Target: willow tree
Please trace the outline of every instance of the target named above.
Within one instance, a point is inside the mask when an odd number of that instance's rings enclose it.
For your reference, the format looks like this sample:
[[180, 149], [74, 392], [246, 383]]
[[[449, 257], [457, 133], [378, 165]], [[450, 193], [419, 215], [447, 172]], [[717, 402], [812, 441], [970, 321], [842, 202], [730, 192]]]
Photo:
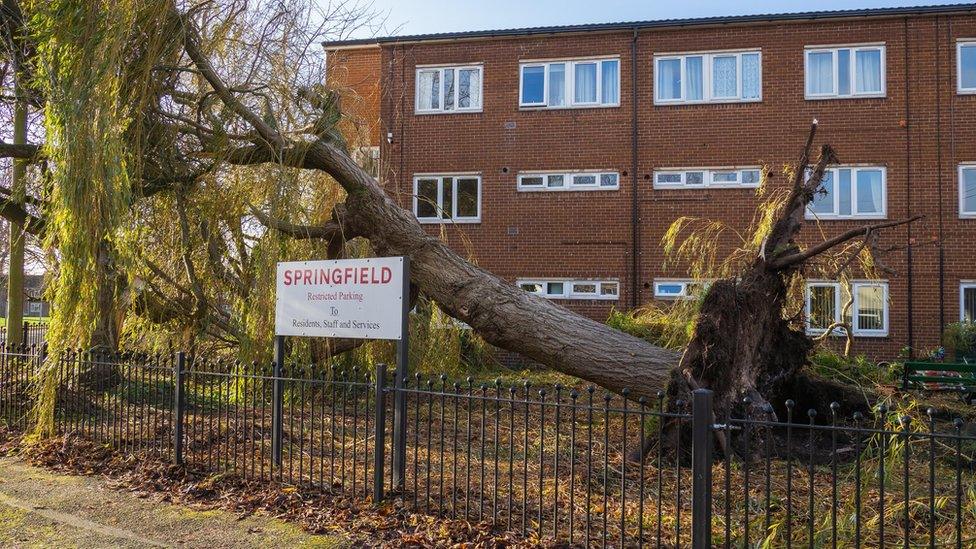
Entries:
[[[552, 302], [526, 292], [484, 270], [432, 235], [352, 159], [338, 129], [341, 111], [337, 93], [322, 86], [320, 39], [344, 33], [367, 21], [368, 12], [358, 5], [339, 1], [317, 11], [313, 2], [77, 0], [4, 0], [4, 6], [22, 16], [6, 39], [27, 42], [34, 85], [31, 92], [46, 111], [46, 142], [35, 147], [0, 146], [0, 154], [43, 160], [43, 184], [35, 197], [0, 202], [0, 214], [43, 234], [59, 274], [52, 290], [56, 306], [54, 350], [97, 340], [100, 325], [132, 338], [165, 337], [180, 344], [230, 345], [244, 354], [266, 347], [270, 338], [274, 264], [282, 258], [340, 257], [367, 241], [369, 254], [411, 256], [411, 285], [453, 317], [468, 324], [488, 342], [615, 391], [650, 397], [676, 379], [691, 386], [712, 386], [730, 403], [744, 394], [763, 394], [768, 376], [792, 376], [802, 363], [807, 348], [783, 318], [781, 294], [797, 267], [823, 250], [882, 228], [874, 226], [804, 250], [796, 243], [805, 210], [834, 154], [826, 147], [808, 179], [803, 178], [814, 133], [794, 171], [790, 198], [774, 211], [757, 255], [734, 280], [716, 282], [703, 304], [701, 319], [684, 356], [577, 315]], [[333, 341], [325, 353], [347, 350], [356, 343]], [[749, 327], [729, 311], [746, 311], [756, 322]]]

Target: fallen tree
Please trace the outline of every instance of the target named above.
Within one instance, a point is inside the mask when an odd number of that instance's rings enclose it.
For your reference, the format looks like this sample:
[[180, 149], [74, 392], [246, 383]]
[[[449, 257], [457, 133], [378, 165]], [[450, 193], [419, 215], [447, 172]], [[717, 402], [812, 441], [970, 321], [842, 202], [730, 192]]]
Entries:
[[[127, 295], [129, 306], [104, 306], [158, 324], [170, 323], [232, 344], [245, 345], [247, 327], [228, 314], [227, 295], [240, 305], [255, 302], [256, 288], [269, 281], [250, 270], [257, 260], [242, 225], [256, 220], [284, 239], [317, 243], [318, 254], [339, 258], [352, 240], [367, 239], [373, 254], [410, 256], [412, 285], [453, 317], [467, 323], [490, 344], [527, 356], [551, 368], [630, 396], [652, 398], [665, 387], [675, 401], [697, 386], [716, 390], [720, 414], [749, 396], [757, 410], [777, 396], [782, 387], [802, 369], [811, 343], [783, 317], [787, 283], [805, 262], [837, 246], [911, 220], [891, 221], [853, 230], [804, 250], [797, 242], [807, 205], [813, 200], [826, 167], [837, 160], [829, 146], [824, 146], [808, 178], [807, 171], [816, 128], [814, 124], [793, 174], [789, 199], [782, 205], [756, 257], [741, 274], [713, 284], [704, 301], [694, 335], [683, 356], [574, 313], [550, 301], [528, 293], [473, 264], [423, 228], [412, 213], [399, 205], [352, 159], [338, 131], [336, 94], [319, 86], [294, 86], [271, 71], [248, 70], [248, 54], [265, 48], [264, 33], [255, 31], [255, 42], [226, 43], [228, 34], [212, 30], [246, 27], [246, 5], [232, 2], [166, 3], [166, 9], [138, 12], [139, 30], [131, 40], [150, 38], [151, 49], [133, 46], [131, 56], [150, 68], [133, 73], [147, 88], [127, 112], [138, 128], [126, 131], [127, 154], [138, 154], [138, 173], [127, 174], [132, 188], [125, 203], [130, 212], [177, 213], [161, 242], [170, 246], [161, 253], [142, 243], [112, 235], [127, 219], [119, 213], [104, 222], [98, 237], [131, 244], [137, 251], [108, 248], [107, 255], [126, 253], [125, 261], [98, 260], [98, 264], [132, 282], [112, 296]], [[344, 191], [344, 199], [328, 208], [331, 220], [303, 225], [283, 218], [288, 212], [271, 198], [227, 217], [237, 203], [206, 189], [216, 181], [237, 175], [237, 169], [247, 169], [251, 178], [280, 178], [266, 185], [277, 193], [279, 181], [304, 174], [326, 174]], [[0, 215], [47, 229], [46, 211], [9, 198], [1, 201]], [[38, 158], [39, 148], [3, 146], [0, 155]], [[330, 342], [324, 356], [356, 347], [358, 342]], [[232, 50], [245, 61], [214, 63], [214, 56]], [[207, 215], [225, 224], [219, 235]], [[282, 17], [268, 16], [269, 28], [281, 24]], [[54, 142], [39, 150], [56, 151], [62, 144]], [[78, 160], [62, 156], [61, 164]], [[67, 168], [54, 162], [54, 172]], [[227, 66], [243, 72], [228, 74]]]

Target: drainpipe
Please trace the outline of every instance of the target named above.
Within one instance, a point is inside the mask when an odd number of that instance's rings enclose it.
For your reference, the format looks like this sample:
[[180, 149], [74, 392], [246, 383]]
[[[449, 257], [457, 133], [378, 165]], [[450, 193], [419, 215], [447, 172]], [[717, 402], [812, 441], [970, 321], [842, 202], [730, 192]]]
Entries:
[[[911, 183], [912, 175], [911, 167], [912, 163], [911, 154], [911, 121], [909, 71], [909, 48], [908, 17], [904, 17], [904, 67], [905, 89], [905, 101], [904, 105], [906, 129], [905, 145], [906, 167], [906, 219], [911, 218], [912, 204], [912, 187]], [[907, 297], [908, 309], [907, 314], [908, 346], [909, 358], [914, 358], [914, 341], [913, 258], [912, 225], [910, 222], [907, 226]]]
[[638, 158], [638, 88], [637, 84], [638, 72], [637, 43], [639, 30], [635, 27], [633, 31], [631, 50], [632, 82], [632, 167], [631, 171], [632, 189], [631, 220], [632, 226], [631, 281], [632, 279], [631, 307], [635, 308], [640, 304], [639, 295], [641, 286], [640, 275], [640, 228]]

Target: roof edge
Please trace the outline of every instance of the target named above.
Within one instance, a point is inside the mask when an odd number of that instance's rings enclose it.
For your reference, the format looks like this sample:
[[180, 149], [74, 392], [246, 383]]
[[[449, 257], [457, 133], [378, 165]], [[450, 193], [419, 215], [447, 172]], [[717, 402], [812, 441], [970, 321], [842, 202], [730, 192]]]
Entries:
[[700, 18], [670, 19], [606, 23], [594, 23], [570, 25], [470, 31], [381, 37], [321, 42], [324, 48], [333, 50], [417, 42], [511, 37], [598, 31], [631, 30], [753, 23], [798, 21], [806, 20], [859, 18], [970, 13], [976, 11], [976, 3], [960, 3], [954, 4], [820, 11], [813, 11], [788, 13], [706, 17]]

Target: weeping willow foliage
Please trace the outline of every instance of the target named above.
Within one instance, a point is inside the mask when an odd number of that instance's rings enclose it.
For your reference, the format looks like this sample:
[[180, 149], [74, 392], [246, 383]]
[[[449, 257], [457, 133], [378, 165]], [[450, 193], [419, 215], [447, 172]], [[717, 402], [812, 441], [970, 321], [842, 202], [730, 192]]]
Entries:
[[[53, 316], [48, 337], [52, 356], [79, 341], [89, 341], [95, 332], [104, 299], [98, 292], [113, 292], [114, 281], [107, 278], [108, 248], [127, 214], [132, 180], [139, 177], [139, 151], [132, 148], [139, 140], [140, 129], [133, 119], [147, 99], [151, 67], [133, 55], [134, 37], [139, 37], [140, 50], [153, 50], [144, 58], [153, 61], [160, 59], [165, 3], [134, 0], [43, 0], [26, 2], [29, 29], [38, 46], [37, 85], [47, 96], [44, 113], [46, 140], [45, 152], [52, 167], [47, 190], [45, 215], [48, 228], [44, 246], [57, 252], [56, 283], [50, 285], [48, 298], [53, 302]], [[38, 424], [42, 430], [50, 428], [53, 405], [53, 380], [42, 375]]]

